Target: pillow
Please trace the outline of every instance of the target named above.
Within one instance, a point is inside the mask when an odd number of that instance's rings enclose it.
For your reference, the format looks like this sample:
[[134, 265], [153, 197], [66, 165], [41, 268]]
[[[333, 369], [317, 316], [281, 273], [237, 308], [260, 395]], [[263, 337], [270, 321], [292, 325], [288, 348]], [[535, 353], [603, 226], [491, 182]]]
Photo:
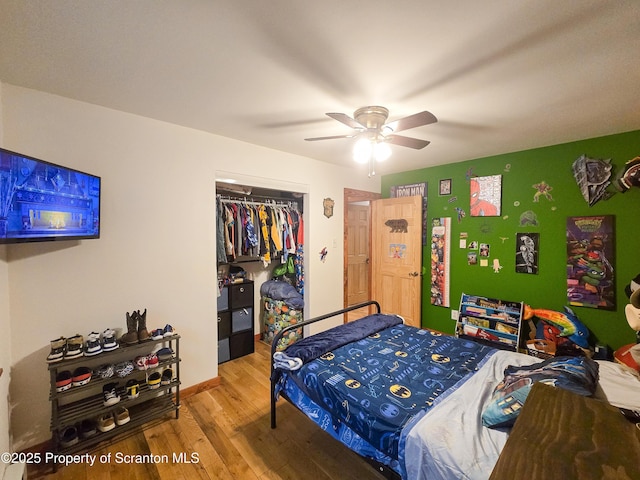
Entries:
[[528, 394], [535, 382], [539, 382], [566, 389], [583, 396], [591, 396], [595, 392], [598, 381], [598, 364], [589, 358], [581, 357], [564, 356], [551, 358], [541, 362], [526, 366], [509, 366], [505, 369], [503, 381], [496, 386], [489, 403], [485, 408], [482, 414], [482, 424], [491, 428], [512, 426], [524, 404]]

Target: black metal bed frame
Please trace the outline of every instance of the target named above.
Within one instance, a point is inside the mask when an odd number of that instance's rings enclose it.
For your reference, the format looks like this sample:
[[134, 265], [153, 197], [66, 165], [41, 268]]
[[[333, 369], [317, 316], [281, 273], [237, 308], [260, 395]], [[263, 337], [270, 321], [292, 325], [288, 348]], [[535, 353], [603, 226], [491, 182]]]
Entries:
[[[271, 386], [271, 428], [276, 429], [276, 400], [275, 391], [277, 380], [274, 367], [273, 356], [277, 349], [278, 344], [280, 340], [288, 331], [300, 328], [333, 317], [355, 310], [366, 307], [376, 306], [376, 313], [381, 313], [381, 307], [377, 301], [368, 301], [351, 306], [295, 324], [287, 326], [281, 330], [274, 336], [271, 347], [271, 358], [270, 356], [271, 368], [270, 380]], [[390, 480], [399, 480], [400, 476], [396, 472], [385, 465], [371, 458], [369, 458], [359, 455], [368, 463], [382, 474], [386, 478]], [[282, 392], [282, 396], [288, 401], [290, 400]]]

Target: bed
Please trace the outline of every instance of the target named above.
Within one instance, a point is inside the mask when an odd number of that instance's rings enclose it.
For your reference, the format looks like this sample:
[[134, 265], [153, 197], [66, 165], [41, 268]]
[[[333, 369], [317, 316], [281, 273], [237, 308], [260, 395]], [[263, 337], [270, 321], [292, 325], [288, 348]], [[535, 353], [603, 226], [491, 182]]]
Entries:
[[[519, 353], [495, 349], [475, 342], [405, 325], [399, 316], [382, 314], [378, 302], [370, 301], [311, 319], [289, 328], [298, 328], [365, 307], [376, 311], [359, 320], [341, 325], [308, 337], [282, 351], [276, 349], [280, 336], [287, 334], [287, 327], [277, 334], [272, 345], [271, 396], [271, 427], [276, 428], [276, 405], [279, 397], [284, 397], [330, 435], [367, 460], [387, 478], [400, 479], [488, 479], [509, 437], [510, 427], [485, 427], [482, 414], [494, 400], [498, 385], [504, 385], [507, 368], [539, 374], [541, 359]], [[609, 361], [599, 364], [589, 359], [596, 368], [593, 396], [617, 406], [640, 410], [640, 377]], [[640, 430], [632, 447], [640, 453]], [[574, 366], [560, 367], [563, 374]]]

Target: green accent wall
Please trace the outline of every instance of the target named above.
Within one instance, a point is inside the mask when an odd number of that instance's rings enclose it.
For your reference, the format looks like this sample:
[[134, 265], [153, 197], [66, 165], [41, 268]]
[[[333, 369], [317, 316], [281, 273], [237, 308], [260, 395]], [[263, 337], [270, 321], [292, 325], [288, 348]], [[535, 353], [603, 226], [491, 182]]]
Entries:
[[[640, 188], [635, 187], [622, 194], [611, 185], [609, 189], [616, 192], [610, 199], [601, 201], [590, 207], [583, 197], [573, 175], [572, 164], [578, 157], [585, 155], [591, 158], [611, 159], [613, 166], [612, 180], [628, 160], [640, 155], [640, 131], [619, 134], [416, 170], [382, 176], [381, 181], [383, 198], [389, 198], [391, 186], [428, 182], [427, 223], [427, 240], [431, 233], [431, 222], [434, 217], [451, 217], [450, 294], [450, 308], [430, 304], [430, 279], [427, 273], [423, 278], [422, 311], [422, 326], [453, 334], [455, 321], [451, 319], [451, 310], [458, 310], [461, 293], [465, 293], [516, 301], [523, 301], [533, 307], [562, 311], [568, 305], [566, 283], [566, 221], [569, 216], [615, 215], [615, 252], [616, 310], [606, 310], [584, 307], [571, 307], [578, 317], [591, 331], [592, 339], [616, 349], [623, 345], [635, 342], [635, 334], [627, 323], [623, 309], [629, 301], [623, 289], [640, 271]], [[469, 213], [470, 194], [469, 171], [474, 176], [502, 175], [502, 209], [500, 217], [471, 217]], [[537, 274], [515, 273], [516, 233], [539, 232], [539, 270]], [[467, 242], [474, 241], [490, 244], [489, 266], [467, 264], [468, 248], [458, 248], [461, 231], [468, 234]], [[534, 202], [534, 185], [542, 181], [550, 185], [552, 201], [540, 195], [538, 202]], [[520, 226], [520, 216], [530, 209], [537, 217], [538, 226]], [[451, 179], [451, 195], [440, 196], [438, 190], [440, 179]], [[430, 272], [430, 245], [425, 245], [423, 253], [424, 272]], [[497, 274], [491, 266], [496, 257], [502, 266]], [[458, 221], [456, 207], [463, 209], [467, 215]], [[429, 155], [427, 146], [423, 154]]]

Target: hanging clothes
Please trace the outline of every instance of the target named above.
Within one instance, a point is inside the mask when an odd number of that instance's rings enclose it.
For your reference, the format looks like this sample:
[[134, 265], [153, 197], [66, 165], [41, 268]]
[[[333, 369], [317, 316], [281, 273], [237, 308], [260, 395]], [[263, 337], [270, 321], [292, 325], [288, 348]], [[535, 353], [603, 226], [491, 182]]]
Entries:
[[221, 252], [224, 253], [225, 261], [233, 261], [240, 257], [256, 257], [263, 261], [265, 267], [269, 266], [274, 259], [282, 257], [285, 263], [290, 255], [296, 255], [299, 249], [298, 232], [299, 219], [302, 215], [295, 204], [279, 204], [275, 202], [258, 202], [243, 200], [228, 199], [218, 196], [217, 243], [218, 252], [217, 257], [219, 263], [223, 263]]

